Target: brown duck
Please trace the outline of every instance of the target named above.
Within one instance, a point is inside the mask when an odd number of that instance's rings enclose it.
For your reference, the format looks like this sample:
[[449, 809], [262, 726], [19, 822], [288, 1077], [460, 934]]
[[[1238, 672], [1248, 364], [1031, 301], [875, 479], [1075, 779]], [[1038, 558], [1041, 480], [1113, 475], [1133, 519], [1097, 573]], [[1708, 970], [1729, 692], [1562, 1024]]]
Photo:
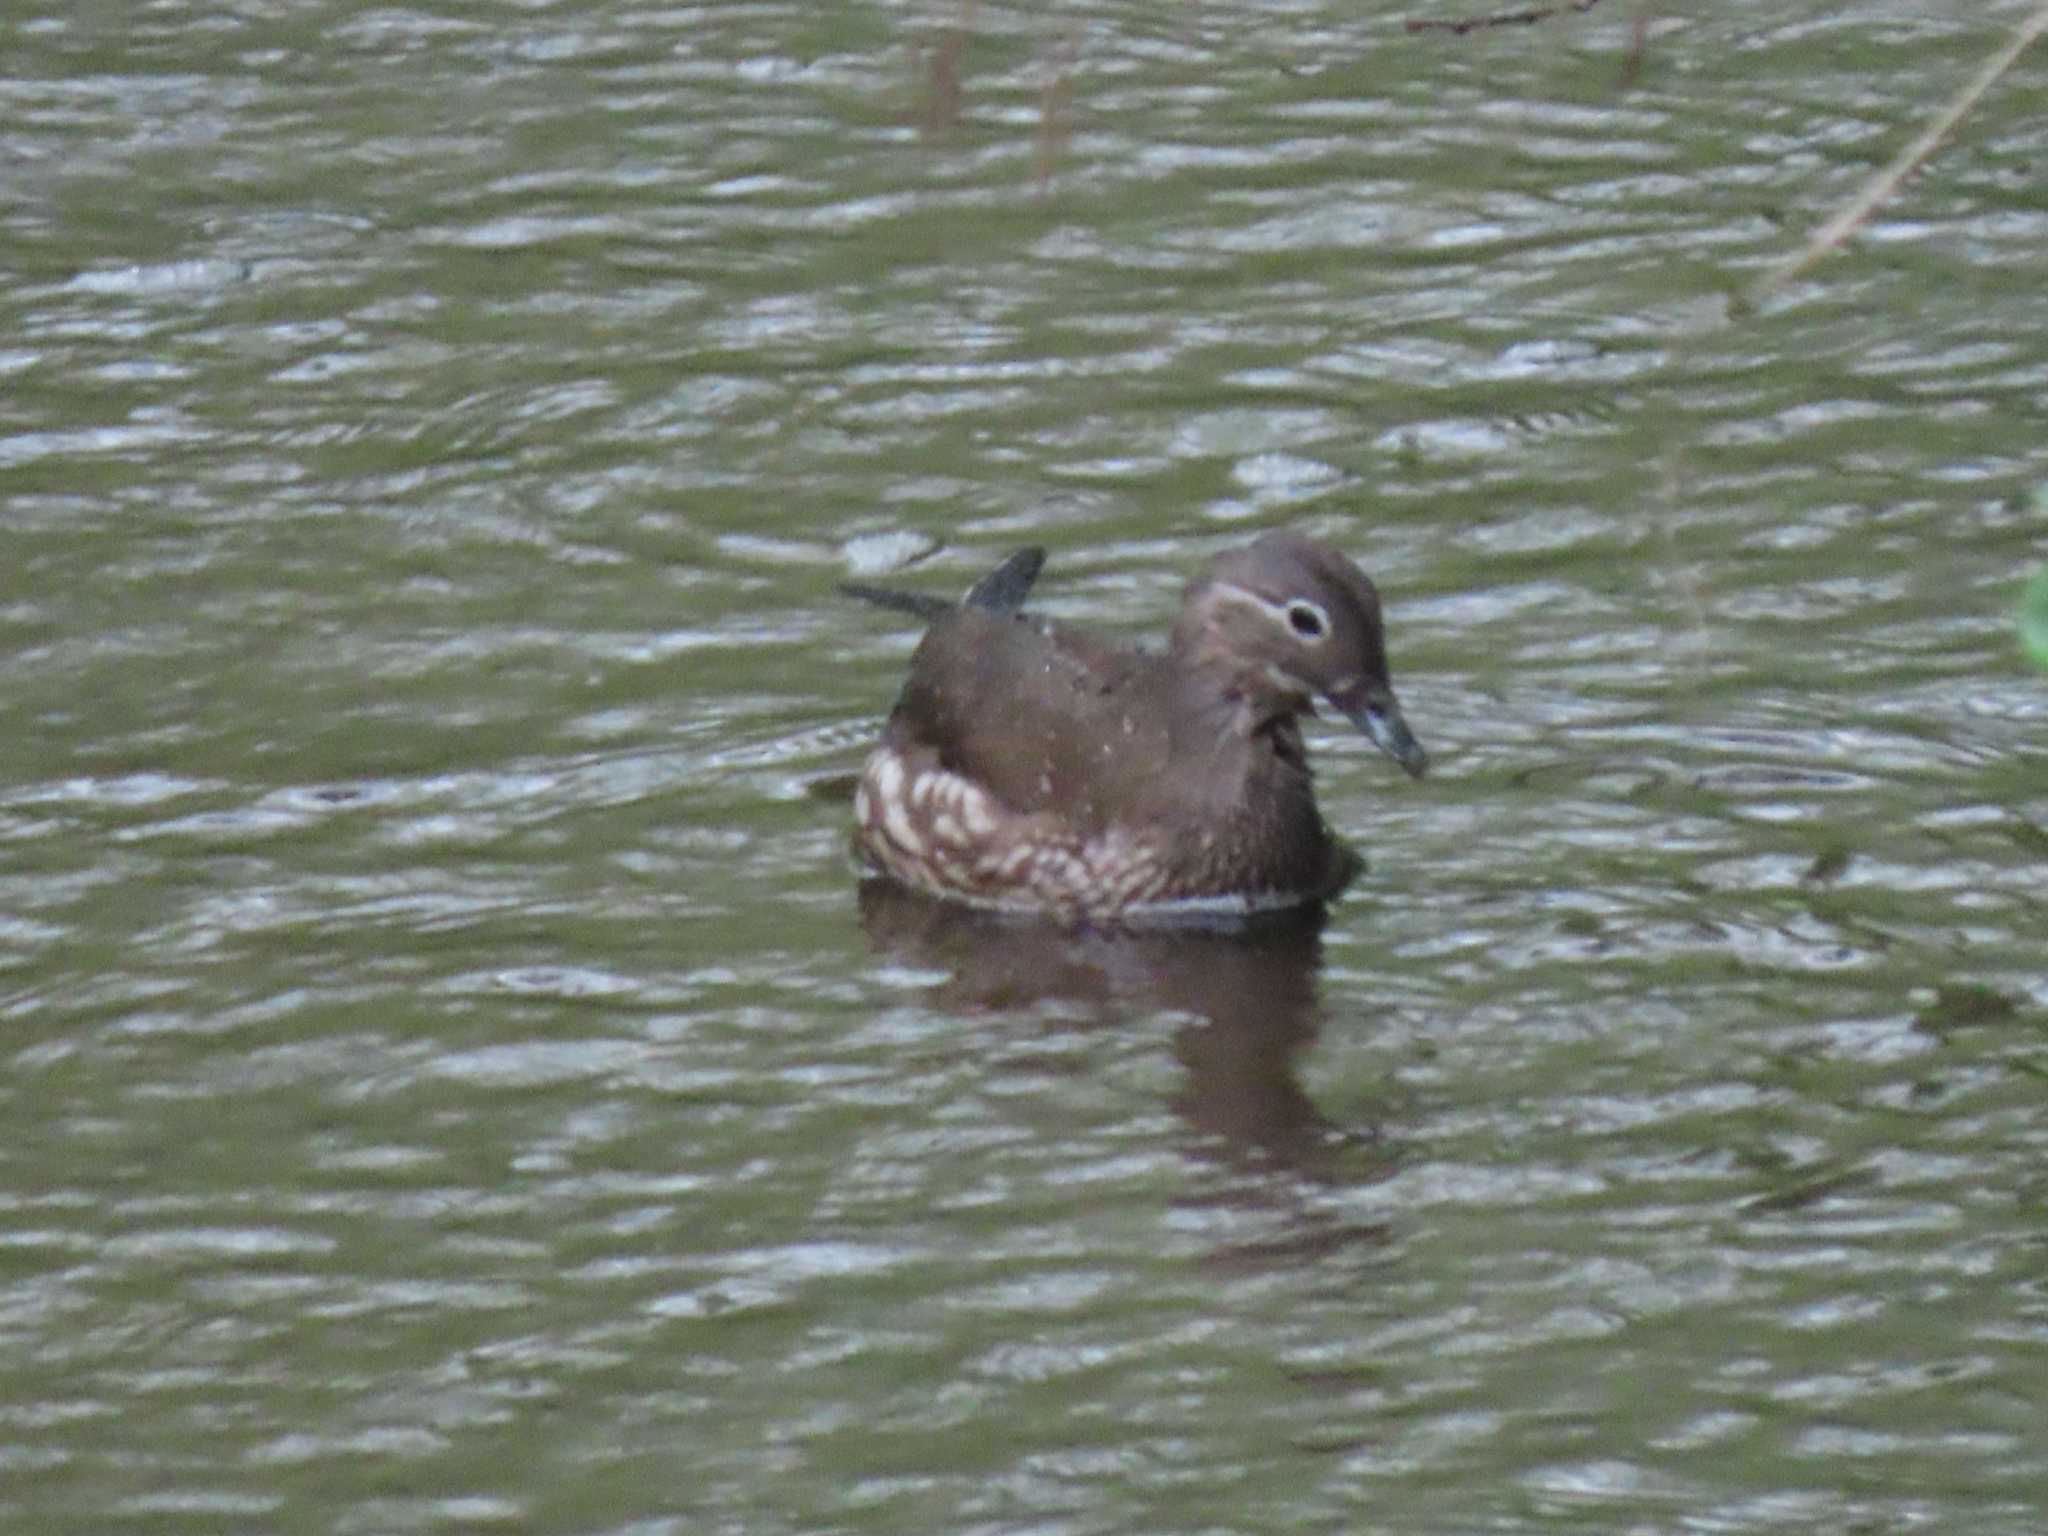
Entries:
[[1423, 775], [1427, 756], [1406, 725], [1388, 677], [1378, 592], [1357, 565], [1329, 545], [1279, 531], [1217, 557], [1189, 584], [1166, 651], [1135, 652], [1022, 612], [1044, 551], [1021, 549], [974, 585], [960, 604], [883, 588], [848, 584], [845, 591], [930, 621], [880, 741], [866, 761], [855, 798], [857, 847], [877, 871], [940, 899], [1077, 920], [1241, 916], [1315, 904], [1343, 888], [1359, 861], [1332, 837], [1317, 808], [1299, 721], [1323, 697], [1411, 775]]

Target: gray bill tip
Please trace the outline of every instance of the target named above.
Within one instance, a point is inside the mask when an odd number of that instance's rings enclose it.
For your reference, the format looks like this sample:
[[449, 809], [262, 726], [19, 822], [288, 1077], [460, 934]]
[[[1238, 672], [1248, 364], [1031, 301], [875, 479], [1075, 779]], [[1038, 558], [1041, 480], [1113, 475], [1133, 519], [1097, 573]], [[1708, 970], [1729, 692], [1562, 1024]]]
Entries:
[[1371, 699], [1350, 714], [1354, 722], [1382, 752], [1402, 767], [1412, 778], [1422, 778], [1427, 771], [1428, 754], [1409, 729], [1398, 704], [1390, 694]]

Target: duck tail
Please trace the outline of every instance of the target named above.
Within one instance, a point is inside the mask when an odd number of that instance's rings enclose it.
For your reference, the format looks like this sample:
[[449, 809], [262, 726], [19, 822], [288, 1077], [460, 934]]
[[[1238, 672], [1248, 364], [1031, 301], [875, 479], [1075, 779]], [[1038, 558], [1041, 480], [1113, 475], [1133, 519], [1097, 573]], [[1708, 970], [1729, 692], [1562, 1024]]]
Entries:
[[959, 605], [924, 594], [854, 582], [839, 583], [838, 590], [845, 595], [931, 622], [961, 606], [1007, 615], [1021, 609], [1045, 561], [1044, 548], [1027, 547], [1014, 552], [973, 584]]
[[928, 595], [859, 583], [847, 582], [838, 584], [838, 590], [844, 595], [930, 621], [952, 611], [954, 604]]

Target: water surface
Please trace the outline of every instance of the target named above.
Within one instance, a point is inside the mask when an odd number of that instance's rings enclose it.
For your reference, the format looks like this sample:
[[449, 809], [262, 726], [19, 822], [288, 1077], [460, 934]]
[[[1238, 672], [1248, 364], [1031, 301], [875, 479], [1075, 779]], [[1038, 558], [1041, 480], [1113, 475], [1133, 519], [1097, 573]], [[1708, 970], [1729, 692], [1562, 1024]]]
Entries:
[[[1630, 6], [1459, 40], [1402, 29], [1422, 8], [1295, 3], [669, 7], [570, 2], [498, 9], [44, 6], [17, 19], [0, 88], [0, 648], [0, 1104], [0, 1513], [36, 1531], [2038, 1531], [2041, 1452], [2048, 682], [2018, 655], [2013, 609], [2048, 550], [2048, 226], [2028, 60], [1848, 250], [1749, 314], [1728, 302], [1895, 151], [2026, 7], [1742, 4], [1653, 20], [1638, 58]], [[855, 891], [842, 797], [914, 637], [832, 591], [850, 573], [951, 593], [1016, 544], [1047, 544], [1046, 608], [1133, 638], [1164, 631], [1182, 581], [1211, 551], [1283, 523], [1339, 541], [1380, 580], [1402, 700], [1435, 765], [1418, 785], [1327, 722], [1314, 741], [1326, 814], [1372, 861], [1324, 926], [1239, 940], [1034, 935]]]

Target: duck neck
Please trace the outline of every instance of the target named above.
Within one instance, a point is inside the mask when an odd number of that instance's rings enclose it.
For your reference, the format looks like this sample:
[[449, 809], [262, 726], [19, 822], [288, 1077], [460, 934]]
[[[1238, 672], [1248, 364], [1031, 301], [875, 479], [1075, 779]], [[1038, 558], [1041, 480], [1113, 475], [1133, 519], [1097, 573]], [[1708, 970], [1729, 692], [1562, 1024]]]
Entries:
[[1201, 788], [1212, 815], [1274, 793], [1307, 789], [1310, 777], [1299, 723], [1302, 701], [1285, 699], [1219, 657], [1176, 658], [1169, 723], [1172, 757]]

